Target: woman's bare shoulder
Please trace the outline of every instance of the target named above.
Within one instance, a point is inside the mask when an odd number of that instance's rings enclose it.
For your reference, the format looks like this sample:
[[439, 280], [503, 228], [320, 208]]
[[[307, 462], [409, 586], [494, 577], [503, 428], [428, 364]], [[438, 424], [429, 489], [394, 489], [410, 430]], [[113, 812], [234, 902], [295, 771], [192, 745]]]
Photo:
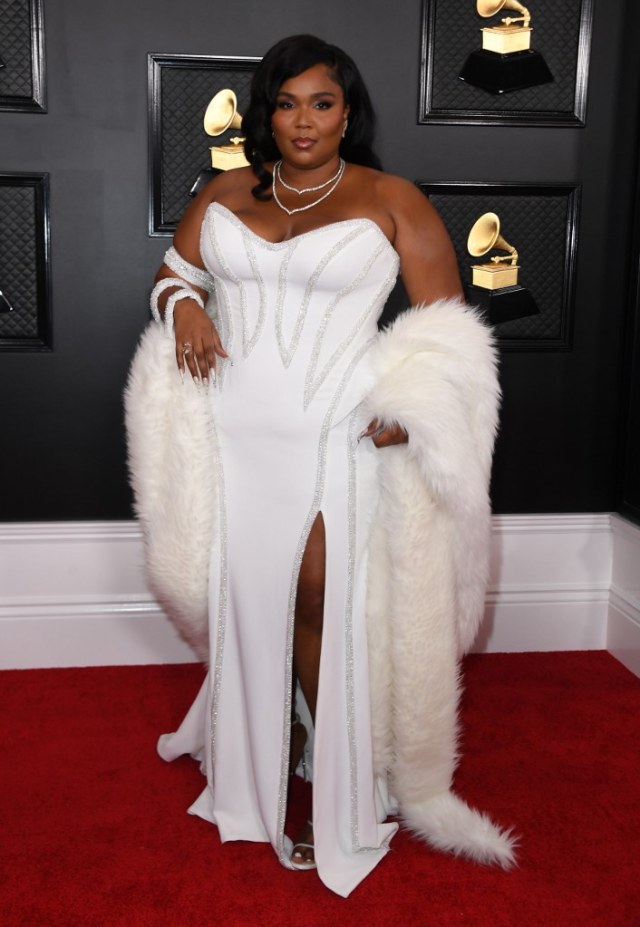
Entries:
[[385, 214], [396, 230], [403, 226], [440, 226], [440, 220], [437, 212], [427, 198], [414, 183], [400, 176], [371, 168], [353, 165], [353, 177], [359, 189], [366, 197], [368, 202], [375, 210]]
[[394, 217], [405, 221], [412, 220], [417, 223], [439, 223], [439, 217], [436, 210], [422, 191], [417, 187], [415, 183], [400, 176], [380, 172], [377, 182], [378, 193], [387, 203]]
[[411, 181], [393, 174], [379, 173], [376, 179], [375, 197], [378, 202], [383, 203], [395, 226], [394, 246], [400, 257], [402, 278], [412, 303], [428, 303], [444, 296], [460, 296], [461, 290], [455, 253], [448, 234], [440, 215], [424, 193]]
[[204, 187], [201, 194], [208, 206], [213, 202], [220, 201], [227, 197], [241, 195], [249, 192], [258, 182], [256, 176], [251, 167], [243, 167], [221, 172]]
[[233, 207], [238, 200], [250, 195], [250, 191], [257, 181], [251, 168], [247, 167], [223, 172], [212, 179], [193, 200], [186, 210], [177, 228], [174, 238], [174, 245], [182, 256], [199, 266], [201, 262], [199, 249], [200, 231], [207, 210], [214, 201]]

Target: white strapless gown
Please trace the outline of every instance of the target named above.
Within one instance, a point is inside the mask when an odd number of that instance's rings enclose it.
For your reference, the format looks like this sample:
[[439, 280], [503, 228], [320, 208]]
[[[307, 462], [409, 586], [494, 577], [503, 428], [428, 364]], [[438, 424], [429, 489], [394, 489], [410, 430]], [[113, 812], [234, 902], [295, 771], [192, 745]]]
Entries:
[[374, 780], [372, 757], [365, 608], [368, 527], [376, 504], [377, 451], [370, 440], [357, 441], [367, 423], [361, 404], [372, 382], [367, 355], [377, 336], [377, 321], [398, 273], [398, 256], [377, 225], [366, 218], [337, 222], [277, 244], [263, 240], [220, 204], [211, 204], [202, 223], [201, 251], [204, 264], [215, 279], [219, 333], [231, 359], [221, 364], [212, 394], [220, 456], [218, 474], [221, 504], [210, 570], [210, 671], [197, 698], [177, 732], [161, 737], [158, 751], [167, 761], [187, 752], [203, 761], [208, 786], [189, 811], [217, 824], [222, 840], [270, 841], [284, 866], [290, 866], [291, 841], [284, 835], [291, 712], [292, 640], [297, 577], [308, 534], [318, 513], [323, 513], [326, 541], [326, 593], [313, 763], [313, 819], [318, 875], [329, 888], [346, 897], [382, 858], [398, 825], [382, 823], [389, 810], [384, 782]]

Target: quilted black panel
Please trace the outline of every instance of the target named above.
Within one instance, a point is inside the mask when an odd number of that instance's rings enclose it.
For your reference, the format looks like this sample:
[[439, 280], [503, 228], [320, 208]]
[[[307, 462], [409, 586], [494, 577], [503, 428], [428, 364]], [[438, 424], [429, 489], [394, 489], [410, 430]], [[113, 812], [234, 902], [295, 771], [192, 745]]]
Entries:
[[519, 189], [514, 185], [486, 188], [448, 185], [444, 188], [427, 184], [422, 187], [442, 217], [450, 233], [457, 255], [463, 284], [471, 283], [471, 264], [485, 262], [493, 254], [505, 253], [493, 251], [481, 259], [474, 258], [467, 252], [467, 241], [470, 229], [478, 217], [488, 211], [497, 212], [501, 223], [501, 235], [519, 251], [519, 284], [529, 289], [540, 311], [537, 315], [502, 323], [495, 326], [499, 338], [508, 341], [524, 341], [532, 349], [556, 348], [568, 345], [572, 307], [573, 252], [571, 245], [574, 230], [576, 192], [564, 186], [558, 188], [529, 186]]
[[33, 94], [31, 51], [30, 0], [3, 0], [0, 4], [1, 17], [0, 28], [0, 55], [6, 66], [0, 69], [0, 96], [14, 97], [18, 96], [29, 97]]
[[21, 182], [7, 175], [0, 175], [0, 288], [14, 311], [0, 313], [0, 349], [40, 349], [47, 345], [49, 312], [45, 242], [47, 235], [45, 226], [47, 221], [43, 188], [46, 181], [40, 177]]
[[240, 135], [239, 129], [231, 130], [215, 138], [208, 136], [203, 129], [204, 112], [211, 98], [221, 89], [232, 88], [238, 99], [238, 111], [242, 114], [246, 109], [249, 98], [249, 89], [255, 63], [235, 67], [231, 62], [226, 66], [215, 63], [192, 66], [159, 66], [159, 104], [151, 110], [157, 114], [158, 125], [152, 124], [152, 143], [160, 148], [154, 153], [152, 182], [159, 214], [154, 216], [153, 228], [167, 230], [174, 229], [189, 201], [189, 191], [200, 171], [210, 165], [209, 148], [215, 144], [224, 144], [230, 137]]
[[553, 82], [498, 95], [477, 88], [459, 79], [460, 72], [469, 54], [482, 46], [481, 27], [497, 25], [509, 10], [486, 19], [478, 15], [473, 0], [425, 0], [425, 29], [427, 33], [424, 38], [427, 55], [432, 61], [431, 102], [428, 113], [475, 110], [501, 113], [511, 111], [573, 115], [577, 80], [576, 64], [578, 56], [583, 0], [567, 0], [560, 4], [538, 2], [529, 4], [533, 30], [531, 47], [542, 55], [554, 78]]

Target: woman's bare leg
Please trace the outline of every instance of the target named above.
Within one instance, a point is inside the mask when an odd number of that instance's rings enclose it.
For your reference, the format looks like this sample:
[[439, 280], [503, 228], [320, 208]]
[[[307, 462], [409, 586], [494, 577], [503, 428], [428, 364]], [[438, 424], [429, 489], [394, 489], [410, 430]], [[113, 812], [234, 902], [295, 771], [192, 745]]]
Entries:
[[[300, 569], [296, 601], [293, 648], [294, 670], [308, 706], [312, 719], [315, 723], [322, 635], [325, 585], [325, 533], [322, 513], [318, 513], [309, 535]], [[308, 861], [313, 860], [313, 850], [295, 845], [293, 859]], [[313, 832], [310, 824], [305, 826], [297, 839], [302, 843], [313, 844]]]
[[315, 720], [322, 635], [325, 581], [325, 536], [323, 519], [321, 512], [316, 518], [309, 535], [302, 561], [299, 575], [296, 602], [293, 649], [294, 667], [313, 721]]

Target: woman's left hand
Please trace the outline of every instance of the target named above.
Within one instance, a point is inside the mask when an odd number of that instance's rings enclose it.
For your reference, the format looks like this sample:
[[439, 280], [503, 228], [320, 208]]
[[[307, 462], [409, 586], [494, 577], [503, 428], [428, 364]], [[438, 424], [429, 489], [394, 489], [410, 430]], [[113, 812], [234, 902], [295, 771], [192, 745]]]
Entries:
[[383, 427], [377, 419], [373, 419], [370, 423], [365, 431], [362, 433], [361, 438], [370, 437], [377, 448], [382, 448], [395, 445], [403, 444], [408, 442], [408, 435], [404, 428], [397, 424], [386, 427]]

